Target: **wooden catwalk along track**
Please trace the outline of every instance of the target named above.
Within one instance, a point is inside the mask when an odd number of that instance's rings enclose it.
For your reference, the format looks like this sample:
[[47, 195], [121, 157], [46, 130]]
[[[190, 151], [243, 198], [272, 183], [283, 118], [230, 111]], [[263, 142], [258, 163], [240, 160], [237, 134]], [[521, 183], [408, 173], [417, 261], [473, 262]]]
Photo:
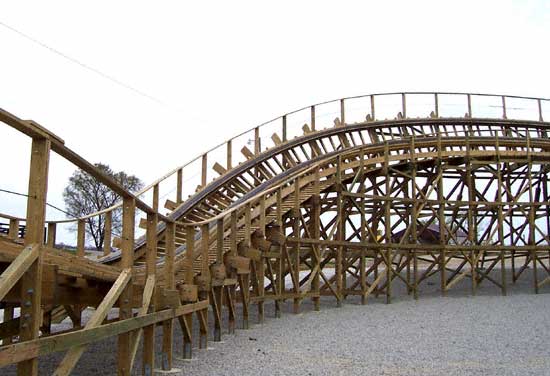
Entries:
[[[531, 278], [534, 293], [550, 285], [550, 238], [549, 139], [550, 99], [475, 94], [426, 92], [380, 94], [346, 98], [302, 108], [249, 130], [177, 168], [136, 194], [131, 194], [65, 145], [64, 141], [33, 121], [26, 121], [0, 109], [0, 121], [32, 138], [32, 145], [26, 219], [0, 214], [9, 224], [9, 233], [0, 236], [0, 297], [5, 319], [0, 325], [0, 367], [17, 363], [19, 375], [36, 375], [39, 357], [55, 352], [67, 352], [54, 374], [69, 375], [90, 343], [117, 335], [117, 373], [123, 375], [131, 374], [138, 346], [142, 341], [141, 371], [148, 376], [157, 368], [172, 369], [174, 321], [181, 330], [184, 358], [191, 358], [193, 344], [204, 350], [208, 340], [221, 341], [222, 330], [233, 334], [239, 315], [244, 329], [248, 327], [250, 309], [257, 309], [259, 321], [264, 321], [264, 303], [274, 304], [276, 317], [280, 315], [285, 301], [291, 301], [297, 314], [304, 299], [311, 299], [315, 310], [320, 309], [321, 296], [333, 297], [340, 306], [349, 295], [359, 295], [362, 303], [382, 296], [389, 304], [395, 284], [401, 284], [417, 299], [428, 278], [437, 275], [443, 296], [459, 283], [471, 285], [472, 295], [482, 283], [497, 285], [503, 295], [518, 278]], [[117, 206], [76, 220], [78, 250], [74, 253], [55, 248], [57, 227], [70, 221], [46, 221], [45, 214], [50, 152], [67, 159], [124, 198]], [[104, 256], [93, 259], [85, 255], [85, 221], [99, 216], [107, 223]], [[51, 324], [70, 316], [74, 329], [55, 332]], [[155, 328], [162, 330], [162, 358], [155, 359]], [[113, 215], [122, 215], [122, 232], [114, 237]], [[84, 322], [82, 310], [92, 308], [92, 315]], [[19, 225], [26, 224], [25, 238], [20, 238]], [[194, 338], [193, 325], [199, 325], [198, 338]], [[223, 329], [224, 315], [228, 315], [228, 327]]]

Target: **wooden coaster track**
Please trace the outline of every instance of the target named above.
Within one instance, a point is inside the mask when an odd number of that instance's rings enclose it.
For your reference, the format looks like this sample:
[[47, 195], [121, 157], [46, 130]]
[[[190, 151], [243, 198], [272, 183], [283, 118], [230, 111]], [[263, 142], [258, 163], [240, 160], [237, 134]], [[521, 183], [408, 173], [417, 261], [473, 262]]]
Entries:
[[[300, 109], [245, 132], [176, 169], [134, 196], [64, 145], [63, 141], [33, 121], [25, 121], [0, 109], [0, 121], [28, 135], [33, 140], [26, 219], [0, 213], [9, 223], [8, 235], [0, 237], [0, 296], [5, 320], [0, 325], [0, 368], [17, 362], [20, 375], [37, 374], [38, 357], [59, 351], [68, 351], [54, 374], [70, 374], [89, 343], [118, 335], [117, 374], [131, 374], [139, 342], [143, 339], [142, 374], [152, 374], [155, 367], [155, 326], [162, 326], [163, 338], [160, 369], [172, 369], [174, 319], [182, 329], [184, 358], [192, 357], [193, 325], [199, 325], [198, 348], [206, 348], [210, 315], [213, 319], [213, 341], [221, 340], [223, 315], [228, 314], [228, 333], [235, 331], [238, 304], [243, 328], [248, 328], [251, 305], [257, 306], [259, 322], [264, 322], [264, 303], [272, 302], [279, 317], [287, 300], [293, 301], [293, 312], [300, 312], [302, 300], [310, 298], [318, 311], [322, 295], [333, 297], [340, 306], [349, 295], [359, 295], [363, 304], [372, 296], [392, 300], [392, 285], [401, 282], [416, 299], [427, 280], [438, 275], [443, 296], [460, 284], [469, 283], [474, 295], [482, 282], [494, 284], [505, 294], [511, 283], [530, 274], [535, 293], [550, 282], [550, 202], [548, 184], [550, 145], [547, 135], [550, 124], [542, 116], [550, 112], [550, 101], [545, 99], [458, 93], [392, 93], [340, 99]], [[67, 221], [45, 221], [49, 151], [61, 155], [123, 197], [121, 204], [77, 220], [77, 254], [55, 249], [56, 225]], [[103, 215], [107, 225], [104, 256], [94, 261], [85, 257], [85, 219]], [[328, 105], [338, 107], [333, 126], [319, 130], [321, 108]], [[198, 168], [200, 181], [195, 191], [184, 201], [184, 177]], [[160, 192], [175, 179], [175, 198], [166, 200], [167, 215], [160, 212]], [[120, 238], [112, 238], [111, 218], [115, 210], [122, 210], [123, 224]], [[53, 333], [51, 324], [70, 316], [74, 329]], [[377, 121], [381, 110], [375, 103], [385, 101], [396, 117]], [[222, 151], [226, 159], [223, 166], [219, 162], [210, 165], [219, 176], [209, 182], [209, 162]], [[351, 123], [353, 102], [361, 101], [362, 120]], [[428, 111], [420, 118], [411, 118], [413, 103]], [[272, 146], [262, 151], [262, 145], [274, 125], [280, 130], [271, 135]], [[242, 161], [236, 165], [233, 150], [241, 146]], [[106, 320], [111, 308], [118, 307], [118, 318]], [[83, 323], [83, 309], [93, 307], [92, 315]], [[309, 125], [290, 121], [306, 114]], [[19, 224], [26, 222], [25, 238], [19, 238]], [[445, 116], [444, 109], [452, 108], [454, 116]], [[145, 217], [136, 223], [136, 215]]]

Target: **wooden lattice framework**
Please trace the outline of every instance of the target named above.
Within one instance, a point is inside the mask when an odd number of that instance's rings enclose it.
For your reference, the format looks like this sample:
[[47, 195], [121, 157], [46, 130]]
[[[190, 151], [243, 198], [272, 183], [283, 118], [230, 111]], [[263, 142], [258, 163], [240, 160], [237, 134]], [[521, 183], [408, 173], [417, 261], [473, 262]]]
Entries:
[[[311, 299], [315, 310], [321, 309], [321, 296], [333, 297], [340, 306], [349, 295], [360, 295], [362, 304], [381, 295], [390, 304], [394, 284], [404, 284], [406, 292], [417, 298], [428, 278], [438, 275], [443, 296], [460, 282], [469, 281], [473, 295], [481, 284], [495, 284], [505, 295], [509, 286], [521, 277], [531, 279], [535, 294], [550, 282], [550, 223], [549, 174], [550, 144], [543, 116], [550, 103], [545, 99], [448, 93], [393, 93], [341, 99], [300, 109], [250, 130], [179, 167], [134, 196], [64, 145], [64, 141], [34, 122], [22, 120], [0, 109], [0, 121], [28, 135], [32, 139], [27, 218], [0, 215], [9, 221], [8, 235], [0, 237], [0, 298], [4, 311], [4, 322], [0, 324], [0, 367], [18, 362], [19, 375], [37, 374], [38, 356], [60, 351], [67, 351], [55, 374], [70, 374], [88, 344], [112, 336], [118, 336], [117, 374], [131, 374], [139, 342], [143, 340], [142, 373], [151, 375], [156, 363], [164, 370], [172, 369], [174, 320], [182, 330], [184, 359], [192, 356], [194, 325], [199, 325], [198, 349], [206, 349], [208, 338], [221, 341], [223, 316], [228, 315], [227, 333], [234, 333], [237, 316], [243, 317], [240, 327], [248, 329], [250, 309], [256, 305], [260, 322], [264, 322], [264, 304], [274, 303], [276, 317], [281, 315], [285, 301], [292, 301], [294, 313], [300, 312], [303, 299]], [[78, 246], [75, 255], [54, 248], [59, 221], [45, 221], [49, 157], [52, 150], [124, 197], [119, 205], [76, 221]], [[104, 256], [95, 262], [85, 257], [85, 220], [102, 215], [107, 224]], [[378, 121], [377, 99], [397, 98], [396, 118]], [[339, 113], [332, 127], [319, 130], [321, 107], [336, 104]], [[442, 101], [443, 96], [462, 100], [464, 116], [444, 116]], [[169, 214], [160, 214], [160, 191], [170, 178], [175, 181], [175, 197], [164, 204]], [[411, 101], [419, 97], [431, 99], [427, 114], [420, 118], [410, 118]], [[198, 168], [201, 176], [195, 191], [184, 201], [184, 176]], [[366, 119], [351, 123], [348, 104], [364, 99]], [[473, 109], [480, 98], [501, 111], [497, 116], [476, 115]], [[112, 211], [122, 208], [123, 226], [120, 237], [112, 237]], [[51, 323], [69, 316], [74, 329], [54, 334]], [[155, 359], [155, 329], [159, 325], [163, 332], [161, 361]], [[274, 125], [281, 128], [271, 135], [272, 146], [262, 151], [262, 141]], [[307, 114], [309, 124], [291, 122], [292, 116]], [[82, 323], [82, 309], [94, 307], [91, 318]], [[224, 165], [210, 161], [219, 151], [226, 159]], [[119, 307], [119, 317], [105, 320], [112, 307]], [[19, 237], [19, 224], [26, 222], [25, 239]], [[242, 145], [240, 164], [232, 152]], [[210, 166], [219, 176], [211, 181]], [[14, 317], [14, 308], [21, 307], [20, 317]], [[292, 138], [298, 123], [301, 134]], [[527, 111], [511, 116], [518, 108]], [[215, 330], [210, 338], [209, 322]]]

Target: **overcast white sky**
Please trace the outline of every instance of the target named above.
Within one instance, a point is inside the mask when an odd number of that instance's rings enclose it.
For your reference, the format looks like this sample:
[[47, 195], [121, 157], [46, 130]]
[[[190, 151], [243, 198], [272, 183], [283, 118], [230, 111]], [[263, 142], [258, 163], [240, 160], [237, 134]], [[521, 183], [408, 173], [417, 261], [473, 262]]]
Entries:
[[[549, 51], [550, 29], [550, 1], [499, 1], [286, 1], [268, 2], [96, 1], [87, 3], [72, 1], [3, 2], [0, 6], [0, 21], [77, 60], [160, 100], [161, 104], [120, 86], [26, 39], [0, 24], [0, 107], [26, 119], [33, 119], [63, 138], [68, 146], [92, 162], [103, 162], [137, 175], [147, 183], [212, 146], [252, 126], [293, 109], [328, 99], [375, 92], [433, 90], [480, 92], [550, 97]], [[4, 125], [0, 130], [2, 161], [0, 188], [26, 192], [29, 142]], [[62, 206], [61, 192], [74, 168], [53, 157], [48, 201]], [[24, 216], [24, 208], [17, 199], [0, 193], [0, 212]], [[64, 216], [51, 212], [50, 218]]]

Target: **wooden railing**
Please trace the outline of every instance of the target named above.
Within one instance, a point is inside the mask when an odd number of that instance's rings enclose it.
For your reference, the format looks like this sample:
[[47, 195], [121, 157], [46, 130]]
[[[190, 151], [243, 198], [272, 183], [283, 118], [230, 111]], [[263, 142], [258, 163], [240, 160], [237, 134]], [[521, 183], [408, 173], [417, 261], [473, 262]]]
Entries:
[[[251, 128], [210, 149], [186, 163], [170, 171], [132, 196], [140, 199], [139, 203], [150, 208], [161, 198], [166, 200], [166, 207], [171, 210], [183, 203], [186, 196], [191, 196], [215, 179], [215, 175], [222, 174], [251, 157], [300, 135], [318, 131], [324, 127], [352, 125], [356, 123], [373, 122], [396, 118], [484, 118], [544, 121], [550, 118], [550, 99], [505, 95], [444, 92], [395, 92], [355, 96], [322, 102], [294, 110]], [[108, 224], [112, 211], [122, 206], [122, 201], [109, 208], [77, 219], [55, 220], [47, 221], [50, 244], [54, 245], [57, 224], [75, 223], [77, 230], [77, 248], [83, 253], [85, 238], [85, 220], [103, 215]], [[72, 152], [61, 151], [69, 161], [78, 162]], [[104, 255], [110, 254], [111, 246], [110, 241], [105, 241]], [[111, 226], [106, 226], [106, 240], [113, 238]], [[32, 123], [35, 127], [34, 134], [46, 131], [36, 123]], [[135, 233], [141, 233], [139, 223], [135, 223]], [[55, 148], [62, 140], [56, 138]], [[0, 219], [9, 217], [0, 213]], [[25, 218], [17, 218], [21, 223]]]

